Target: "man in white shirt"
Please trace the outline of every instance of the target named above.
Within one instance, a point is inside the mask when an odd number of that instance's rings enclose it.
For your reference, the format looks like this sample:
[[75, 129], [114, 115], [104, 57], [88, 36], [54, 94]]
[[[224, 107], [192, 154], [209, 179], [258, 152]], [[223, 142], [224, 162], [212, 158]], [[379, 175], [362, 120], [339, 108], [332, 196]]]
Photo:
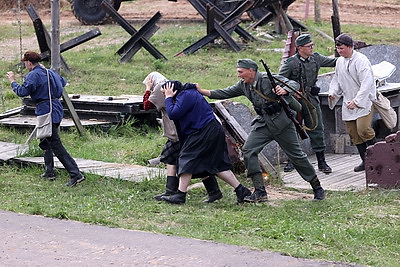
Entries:
[[356, 145], [362, 161], [360, 165], [354, 168], [355, 172], [365, 171], [364, 160], [367, 146], [375, 144], [375, 132], [371, 126], [373, 111], [373, 106], [372, 102], [376, 97], [376, 88], [371, 64], [368, 58], [361, 53], [354, 50], [351, 36], [344, 34], [340, 34], [336, 39], [336, 49], [340, 56], [336, 64], [335, 74], [330, 84], [329, 93], [329, 101], [336, 103], [342, 95], [343, 96], [342, 113], [342, 120], [345, 121], [347, 130], [353, 143]]

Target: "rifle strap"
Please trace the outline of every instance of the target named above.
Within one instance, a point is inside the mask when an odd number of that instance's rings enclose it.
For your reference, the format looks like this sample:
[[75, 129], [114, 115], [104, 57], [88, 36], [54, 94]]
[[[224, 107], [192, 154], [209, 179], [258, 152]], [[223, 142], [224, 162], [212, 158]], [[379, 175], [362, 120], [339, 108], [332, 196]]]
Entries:
[[278, 102], [278, 100], [276, 99], [270, 98], [266, 96], [256, 89], [254, 87], [253, 89], [259, 96], [268, 101], [274, 102]]

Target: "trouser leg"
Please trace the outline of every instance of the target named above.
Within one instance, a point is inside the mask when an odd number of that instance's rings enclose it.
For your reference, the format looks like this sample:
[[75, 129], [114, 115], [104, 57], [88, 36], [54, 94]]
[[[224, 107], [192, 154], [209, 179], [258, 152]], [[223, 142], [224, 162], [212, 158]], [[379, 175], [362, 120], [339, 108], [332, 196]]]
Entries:
[[82, 174], [81, 174], [77, 165], [75, 161], [71, 156], [66, 150], [64, 146], [62, 144], [58, 134], [58, 125], [53, 125], [53, 132], [52, 137], [48, 138], [50, 142], [50, 146], [54, 154], [59, 160], [62, 164], [69, 174], [71, 179], [78, 179], [82, 177]]

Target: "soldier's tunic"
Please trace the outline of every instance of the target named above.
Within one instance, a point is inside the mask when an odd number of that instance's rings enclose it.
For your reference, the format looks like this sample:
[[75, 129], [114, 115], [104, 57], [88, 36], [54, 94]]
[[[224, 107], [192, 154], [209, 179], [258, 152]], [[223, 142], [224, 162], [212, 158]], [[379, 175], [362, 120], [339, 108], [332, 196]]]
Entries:
[[[254, 89], [256, 89], [268, 98], [276, 100], [277, 96], [272, 90], [272, 86], [266, 73], [262, 72], [257, 72], [254, 84], [247, 84], [242, 81], [237, 82], [235, 85], [223, 89], [211, 90], [210, 98], [217, 99], [225, 99], [244, 95], [251, 101], [258, 115], [252, 122], [252, 129], [243, 147], [243, 153], [247, 170], [247, 176], [252, 177], [257, 174], [261, 174], [261, 169], [258, 158], [258, 155], [267, 144], [274, 140], [277, 142], [290, 159], [298, 172], [304, 180], [309, 181], [316, 177], [315, 170], [307, 158], [307, 156], [301, 149], [294, 124], [287, 116], [284, 110], [282, 109], [274, 114], [267, 114], [266, 109], [273, 101], [269, 101], [261, 97]], [[298, 83], [290, 80], [282, 76], [273, 75], [297, 90], [299, 87]], [[284, 96], [292, 107], [299, 104], [291, 94]], [[280, 85], [285, 89], [290, 92], [290, 89]]]
[[302, 107], [301, 115], [304, 120], [305, 126], [316, 129], [306, 131], [309, 136], [311, 146], [314, 152], [320, 152], [324, 151], [326, 146], [324, 136], [324, 128], [321, 109], [320, 106], [320, 101], [318, 95], [312, 95], [310, 91], [312, 87], [316, 86], [318, 74], [320, 67], [334, 67], [336, 63], [337, 58], [331, 58], [315, 53], [314, 53], [306, 59], [302, 58], [298, 53], [286, 60], [280, 69], [279, 74], [291, 80], [296, 81], [304, 86], [303, 90], [305, 90], [307, 98], [316, 109], [317, 121], [315, 117], [312, 113], [312, 108], [307, 106], [304, 100], [300, 100]]

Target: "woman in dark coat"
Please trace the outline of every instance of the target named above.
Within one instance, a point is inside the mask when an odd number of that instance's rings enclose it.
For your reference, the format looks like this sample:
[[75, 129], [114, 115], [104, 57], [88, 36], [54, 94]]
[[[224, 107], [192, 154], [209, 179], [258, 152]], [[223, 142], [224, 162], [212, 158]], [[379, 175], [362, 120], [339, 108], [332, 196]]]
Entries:
[[227, 146], [225, 140], [225, 134], [222, 126], [215, 117], [212, 108], [204, 98], [197, 90], [195, 84], [187, 83], [184, 85], [178, 81], [168, 81], [162, 86], [165, 96], [165, 100], [166, 110], [169, 118], [173, 120], [177, 129], [181, 146], [178, 162], [178, 174], [180, 178], [178, 191], [175, 195], [161, 197], [168, 202], [178, 204], [185, 203], [187, 188], [192, 177], [203, 177], [209, 175], [215, 174], [234, 188], [236, 193], [238, 202], [242, 203], [245, 196], [250, 195], [250, 190], [242, 185], [237, 179], [231, 170], [232, 166], [228, 154]]

